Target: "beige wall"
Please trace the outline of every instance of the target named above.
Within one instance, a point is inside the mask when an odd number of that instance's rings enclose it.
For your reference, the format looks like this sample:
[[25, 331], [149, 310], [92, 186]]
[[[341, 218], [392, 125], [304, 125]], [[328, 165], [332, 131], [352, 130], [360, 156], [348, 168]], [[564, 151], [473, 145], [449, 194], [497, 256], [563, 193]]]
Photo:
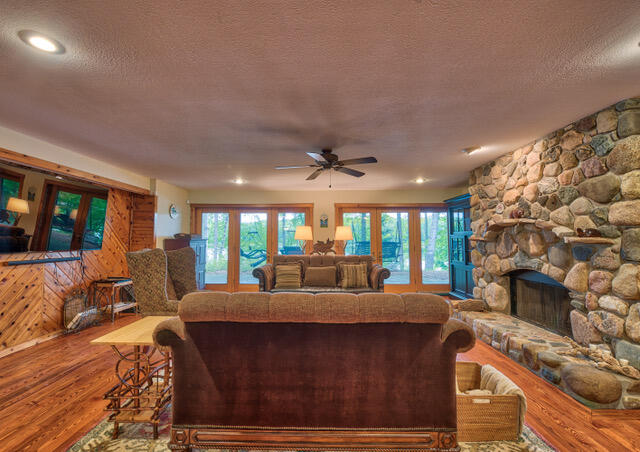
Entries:
[[[348, 190], [302, 191], [258, 191], [241, 188], [230, 190], [195, 190], [189, 191], [188, 198], [190, 203], [195, 204], [203, 203], [222, 204], [265, 204], [288, 203], [314, 203], [314, 217], [313, 222], [314, 240], [325, 240], [333, 237], [335, 229], [335, 203], [440, 203], [447, 199], [467, 192], [467, 186], [454, 188], [442, 188], [406, 190], [387, 190], [383, 191], [369, 190]], [[328, 228], [320, 228], [320, 217], [323, 213], [329, 216]]]
[[72, 151], [4, 127], [0, 126], [0, 147], [16, 152], [39, 158], [74, 168], [147, 189], [150, 185], [150, 178], [104, 162], [99, 160], [84, 156]]
[[[155, 193], [157, 197], [155, 225], [156, 246], [162, 248], [164, 239], [173, 237], [174, 233], [189, 232], [190, 210], [188, 203], [188, 192], [184, 189], [159, 180], [152, 181], [152, 190], [155, 184]], [[169, 205], [175, 204], [178, 211], [178, 216], [174, 218], [169, 217]]]

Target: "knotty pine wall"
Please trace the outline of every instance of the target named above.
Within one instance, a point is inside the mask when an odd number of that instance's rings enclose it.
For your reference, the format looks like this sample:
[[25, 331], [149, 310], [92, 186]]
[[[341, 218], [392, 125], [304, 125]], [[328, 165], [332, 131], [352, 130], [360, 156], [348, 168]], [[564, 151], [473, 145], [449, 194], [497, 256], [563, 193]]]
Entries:
[[[0, 356], [4, 355], [60, 334], [63, 328], [63, 314], [64, 298], [73, 290], [79, 287], [86, 288], [93, 280], [110, 276], [128, 275], [125, 253], [130, 250], [155, 247], [155, 240], [153, 230], [153, 211], [134, 212], [133, 205], [155, 205], [155, 196], [135, 195], [119, 189], [110, 188], [102, 250], [82, 252], [82, 261], [12, 266], [0, 266]], [[36, 252], [8, 255], [0, 255], [0, 261], [49, 257], [79, 256], [79, 252]], [[131, 246], [132, 242], [132, 231], [137, 231], [135, 238], [135, 245]], [[84, 277], [80, 266], [84, 264]]]

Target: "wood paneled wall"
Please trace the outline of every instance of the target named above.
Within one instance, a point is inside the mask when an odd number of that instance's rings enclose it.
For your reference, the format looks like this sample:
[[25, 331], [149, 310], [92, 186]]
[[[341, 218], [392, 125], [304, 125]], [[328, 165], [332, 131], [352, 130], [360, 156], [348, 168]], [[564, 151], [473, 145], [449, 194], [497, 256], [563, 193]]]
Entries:
[[[118, 189], [110, 189], [102, 249], [98, 251], [72, 252], [34, 252], [10, 255], [0, 255], [0, 261], [49, 257], [81, 256], [82, 260], [65, 262], [14, 266], [0, 266], [0, 356], [56, 335], [62, 331], [64, 298], [72, 291], [80, 287], [85, 288], [94, 280], [108, 276], [127, 275], [127, 267], [125, 254], [130, 248], [135, 211], [132, 210], [135, 198], [143, 198], [146, 205], [155, 206], [154, 196], [137, 195]], [[135, 242], [141, 248], [154, 246], [152, 215], [151, 220], [151, 238], [147, 234]], [[149, 215], [146, 211], [141, 217], [148, 219]], [[144, 227], [148, 229], [148, 220]]]

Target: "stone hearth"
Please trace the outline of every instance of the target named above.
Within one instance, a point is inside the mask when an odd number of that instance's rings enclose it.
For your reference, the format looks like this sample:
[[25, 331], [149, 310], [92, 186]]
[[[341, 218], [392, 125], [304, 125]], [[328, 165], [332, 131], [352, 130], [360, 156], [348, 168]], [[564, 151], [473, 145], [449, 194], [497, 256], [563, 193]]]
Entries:
[[522, 365], [585, 405], [595, 409], [640, 409], [640, 380], [635, 380], [609, 371], [597, 369], [591, 360], [578, 356], [567, 356], [560, 354], [571, 348], [567, 339], [506, 314], [495, 312], [463, 312], [454, 312], [453, 316], [469, 324], [474, 330], [478, 338]]
[[[472, 216], [471, 258], [474, 265], [475, 298], [484, 300], [489, 310], [507, 315], [511, 312], [511, 286], [509, 274], [515, 270], [533, 270], [548, 276], [568, 289], [571, 307], [570, 318], [571, 336], [582, 345], [597, 344], [608, 349], [618, 359], [628, 360], [631, 365], [640, 369], [640, 98], [625, 100], [556, 131], [473, 171], [470, 176]], [[602, 237], [579, 237], [578, 229], [596, 231]]]

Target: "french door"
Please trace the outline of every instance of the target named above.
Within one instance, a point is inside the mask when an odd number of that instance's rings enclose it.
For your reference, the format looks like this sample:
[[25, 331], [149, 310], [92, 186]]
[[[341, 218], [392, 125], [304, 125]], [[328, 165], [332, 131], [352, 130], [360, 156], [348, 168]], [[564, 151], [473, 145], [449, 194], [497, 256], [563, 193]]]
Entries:
[[292, 205], [192, 205], [192, 232], [199, 234], [207, 240], [205, 287], [214, 290], [241, 291], [254, 291], [258, 289], [257, 279], [252, 276], [253, 269], [270, 262], [275, 254], [305, 254], [311, 249], [312, 243], [303, 244], [294, 239], [296, 226], [312, 225], [312, 205], [304, 204]]
[[358, 205], [336, 204], [336, 221], [338, 225], [351, 226], [353, 237], [341, 251], [347, 255], [371, 254], [376, 262], [391, 270], [391, 276], [385, 282], [385, 290], [390, 292], [429, 291], [441, 292], [449, 290], [447, 221], [446, 207], [442, 205]]

